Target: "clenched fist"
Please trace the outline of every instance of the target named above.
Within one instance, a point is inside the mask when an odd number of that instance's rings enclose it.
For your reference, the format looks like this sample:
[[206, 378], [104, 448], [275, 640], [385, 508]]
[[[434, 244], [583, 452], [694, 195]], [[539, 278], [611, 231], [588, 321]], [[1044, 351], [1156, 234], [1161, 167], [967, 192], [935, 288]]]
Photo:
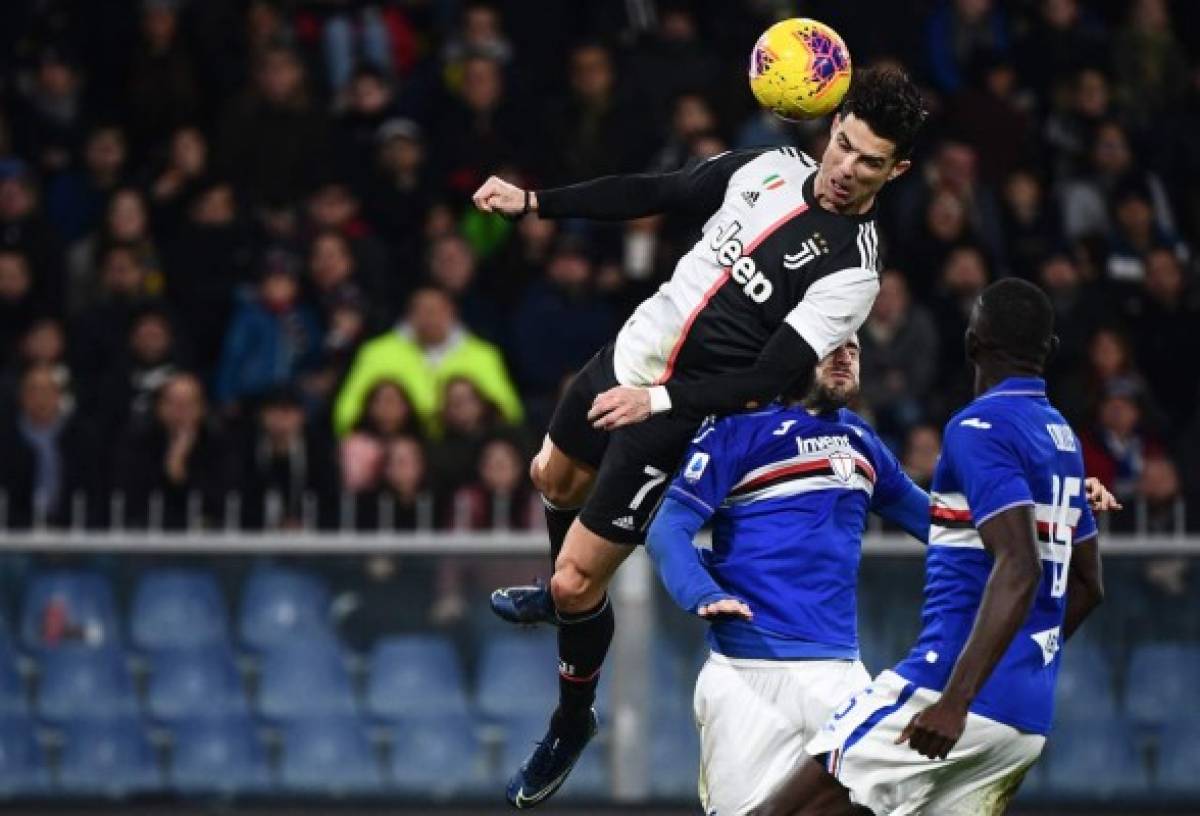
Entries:
[[522, 189], [496, 176], [490, 176], [472, 196], [472, 201], [478, 209], [484, 212], [493, 212], [510, 217], [516, 217], [528, 212], [537, 212], [537, 200], [536, 193]]

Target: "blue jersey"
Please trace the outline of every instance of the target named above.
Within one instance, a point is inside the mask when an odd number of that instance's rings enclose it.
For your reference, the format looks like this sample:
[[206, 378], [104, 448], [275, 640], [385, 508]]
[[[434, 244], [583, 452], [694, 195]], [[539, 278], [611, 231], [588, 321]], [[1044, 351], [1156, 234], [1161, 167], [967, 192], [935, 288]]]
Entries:
[[[779, 407], [764, 411], [726, 417], [701, 428], [666, 496], [696, 511], [696, 529], [703, 519], [713, 519], [712, 549], [699, 551], [706, 584], [747, 602], [755, 615], [752, 622], [721, 618], [710, 627], [709, 641], [714, 651], [733, 657], [776, 659], [820, 658], [851, 659], [857, 658], [856, 586], [862, 539], [868, 511], [875, 508], [921, 537], [927, 529], [927, 496], [902, 472], [896, 459], [866, 423], [847, 409], [816, 417], [801, 407]], [[651, 532], [652, 556], [670, 521], [660, 518]], [[671, 577], [659, 566], [670, 589]]]
[[1085, 499], [1083, 463], [1077, 438], [1061, 415], [1046, 399], [1044, 381], [1034, 378], [1010, 378], [978, 398], [949, 421], [933, 483], [922, 632], [912, 652], [894, 670], [917, 686], [942, 691], [972, 629], [993, 562], [976, 528], [1007, 508], [1025, 505], [1033, 507], [1044, 573], [1031, 612], [971, 706], [972, 711], [1026, 732], [1044, 734], [1050, 729], [1072, 545], [1096, 535], [1095, 522]]

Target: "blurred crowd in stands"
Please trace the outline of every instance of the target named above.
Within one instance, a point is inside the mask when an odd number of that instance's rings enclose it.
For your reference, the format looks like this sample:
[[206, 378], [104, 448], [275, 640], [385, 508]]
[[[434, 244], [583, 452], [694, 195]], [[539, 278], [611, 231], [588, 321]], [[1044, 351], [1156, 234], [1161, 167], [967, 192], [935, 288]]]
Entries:
[[671, 214], [620, 224], [504, 220], [471, 209], [468, 195], [491, 173], [539, 188], [617, 172], [669, 171], [728, 149], [792, 143], [819, 157], [829, 123], [787, 124], [754, 108], [744, 63], [757, 34], [776, 18], [802, 13], [835, 25], [860, 65], [894, 60], [918, 77], [933, 115], [911, 172], [884, 191], [879, 207], [886, 269], [874, 311], [863, 331], [863, 390], [860, 405], [919, 482], [929, 483], [944, 419], [971, 395], [961, 342], [971, 300], [991, 279], [1014, 274], [1040, 283], [1054, 300], [1062, 345], [1049, 374], [1052, 396], [1082, 437], [1088, 469], [1138, 510], [1115, 517], [1113, 526], [1163, 532], [1200, 525], [1200, 313], [1194, 253], [1200, 234], [1200, 4], [1162, 0], [934, 0], [891, 2], [452, 0], [7, 0], [0, 16], [0, 526], [526, 528], [541, 522], [525, 469], [565, 380], [612, 336], [629, 310], [668, 276], [700, 224]]

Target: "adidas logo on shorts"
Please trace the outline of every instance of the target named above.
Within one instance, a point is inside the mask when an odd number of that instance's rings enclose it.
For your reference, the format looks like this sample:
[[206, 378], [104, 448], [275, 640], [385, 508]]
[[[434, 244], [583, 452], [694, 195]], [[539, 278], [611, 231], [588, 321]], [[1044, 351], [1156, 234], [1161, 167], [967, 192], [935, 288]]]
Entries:
[[635, 528], [635, 523], [634, 519], [631, 515], [627, 515], [613, 520], [612, 523], [614, 526], [627, 531], [633, 531]]

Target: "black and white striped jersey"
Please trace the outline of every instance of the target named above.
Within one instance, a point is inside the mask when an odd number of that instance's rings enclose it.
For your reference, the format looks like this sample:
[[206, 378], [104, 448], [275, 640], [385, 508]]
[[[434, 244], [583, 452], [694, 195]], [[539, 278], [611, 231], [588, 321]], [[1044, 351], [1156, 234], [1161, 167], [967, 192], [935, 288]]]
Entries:
[[619, 333], [615, 347], [616, 376], [623, 385], [643, 385], [690, 381], [751, 367], [773, 333], [787, 322], [821, 358], [848, 338], [865, 320], [878, 290], [879, 248], [874, 209], [860, 216], [841, 215], [819, 207], [813, 191], [817, 162], [794, 148], [727, 152], [696, 166], [683, 176], [681, 193], [693, 208], [709, 205], [701, 239], [678, 261], [671, 279], [636, 309]]

